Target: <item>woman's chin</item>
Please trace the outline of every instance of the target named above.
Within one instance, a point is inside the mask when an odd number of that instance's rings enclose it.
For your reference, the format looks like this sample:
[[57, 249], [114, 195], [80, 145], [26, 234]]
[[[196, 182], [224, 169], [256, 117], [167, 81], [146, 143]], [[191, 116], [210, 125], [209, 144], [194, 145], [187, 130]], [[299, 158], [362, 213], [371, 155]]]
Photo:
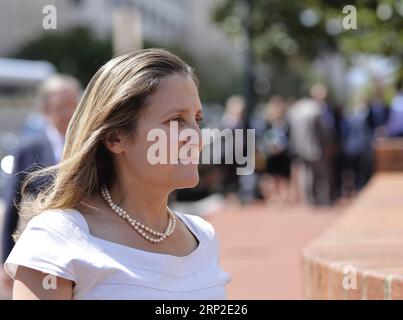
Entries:
[[183, 170], [175, 176], [176, 185], [178, 186], [178, 189], [191, 188], [196, 187], [199, 182], [199, 175], [197, 169], [195, 170], [187, 169], [189, 170]]

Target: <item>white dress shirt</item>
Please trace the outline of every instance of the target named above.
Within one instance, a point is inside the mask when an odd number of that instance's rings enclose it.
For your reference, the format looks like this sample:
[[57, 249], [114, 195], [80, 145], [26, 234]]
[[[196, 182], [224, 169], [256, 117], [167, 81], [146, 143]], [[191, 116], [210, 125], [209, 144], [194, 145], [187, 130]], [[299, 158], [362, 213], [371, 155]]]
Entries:
[[56, 163], [60, 162], [63, 150], [65, 137], [61, 134], [59, 132], [54, 125], [48, 123], [45, 128], [45, 132], [48, 139], [50, 143]]

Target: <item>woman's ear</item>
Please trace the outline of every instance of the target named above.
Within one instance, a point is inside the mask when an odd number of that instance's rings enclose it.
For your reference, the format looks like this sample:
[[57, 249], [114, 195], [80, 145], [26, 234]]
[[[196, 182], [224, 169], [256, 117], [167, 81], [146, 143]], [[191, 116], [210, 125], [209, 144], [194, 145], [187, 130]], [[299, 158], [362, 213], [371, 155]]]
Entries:
[[120, 132], [116, 130], [109, 132], [105, 135], [105, 137], [103, 141], [107, 149], [116, 154], [120, 154], [121, 153], [125, 150], [124, 145], [125, 139], [124, 135]]

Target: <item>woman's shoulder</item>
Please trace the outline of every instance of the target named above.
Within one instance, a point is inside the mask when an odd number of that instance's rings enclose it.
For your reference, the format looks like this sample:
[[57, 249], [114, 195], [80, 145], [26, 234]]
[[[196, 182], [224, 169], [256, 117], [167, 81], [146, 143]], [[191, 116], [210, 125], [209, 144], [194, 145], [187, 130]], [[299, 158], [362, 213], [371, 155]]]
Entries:
[[49, 209], [31, 218], [24, 228], [22, 233], [8, 257], [4, 265], [6, 272], [13, 278], [15, 277], [17, 266], [22, 265], [33, 269], [52, 274], [71, 280], [76, 281], [77, 277], [73, 264], [80, 259], [85, 260], [89, 252], [88, 247], [85, 246], [87, 235], [84, 224], [80, 217], [80, 213], [72, 209]]
[[76, 210], [72, 208], [59, 208], [55, 209], [50, 209], [46, 210], [30, 219], [27, 224], [27, 226], [24, 230], [33, 228], [52, 229], [62, 234], [66, 233], [67, 235], [72, 236], [71, 231], [72, 229], [79, 233], [88, 233], [88, 226], [84, 218], [81, 213]]
[[216, 233], [214, 228], [212, 224], [202, 217], [197, 215], [192, 214], [188, 214], [176, 211], [174, 212], [181, 218], [187, 220], [184, 222], [188, 222], [191, 226], [195, 232], [202, 236], [211, 240], [214, 240], [216, 236]]

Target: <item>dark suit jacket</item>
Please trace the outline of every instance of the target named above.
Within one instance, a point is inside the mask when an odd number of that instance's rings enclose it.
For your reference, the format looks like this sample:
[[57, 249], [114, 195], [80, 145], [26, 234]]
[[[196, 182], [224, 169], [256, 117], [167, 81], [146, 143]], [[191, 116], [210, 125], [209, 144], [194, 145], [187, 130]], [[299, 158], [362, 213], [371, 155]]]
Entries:
[[[38, 169], [56, 164], [52, 148], [45, 132], [43, 132], [35, 138], [28, 142], [22, 142], [22, 145], [16, 151], [14, 155], [14, 163], [13, 172], [9, 179], [9, 183], [7, 185], [6, 204], [3, 230], [2, 235], [2, 263], [6, 260], [14, 245], [12, 235], [15, 231], [17, 227], [19, 217], [17, 208], [15, 204], [19, 204], [21, 200], [21, 189], [22, 183], [28, 172], [31, 172]], [[39, 181], [29, 186], [29, 192], [36, 193], [39, 189], [44, 181]]]
[[368, 112], [366, 120], [368, 125], [372, 132], [373, 131], [379, 126], [384, 125], [388, 122], [390, 112], [390, 108], [384, 104], [383, 103], [381, 108], [379, 111], [380, 114], [376, 118], [374, 111], [374, 107], [376, 107], [371, 102], [368, 106]]

